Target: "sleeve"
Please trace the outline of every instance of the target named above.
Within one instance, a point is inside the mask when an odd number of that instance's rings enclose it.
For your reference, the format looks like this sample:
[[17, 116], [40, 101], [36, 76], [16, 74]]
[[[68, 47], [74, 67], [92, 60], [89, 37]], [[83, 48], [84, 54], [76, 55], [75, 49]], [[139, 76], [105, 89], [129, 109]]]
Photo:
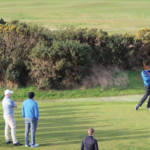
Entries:
[[16, 105], [14, 101], [12, 100], [10, 100], [9, 103], [10, 106], [11, 104], [11, 107], [16, 107]]
[[35, 115], [35, 117], [38, 121], [39, 117], [39, 113], [38, 104], [36, 102], [34, 109]]
[[13, 102], [13, 107], [16, 107], [17, 106], [15, 102]]
[[98, 144], [96, 139], [95, 142], [95, 150], [98, 150]]
[[81, 150], [84, 150], [84, 144], [83, 139], [81, 145]]
[[24, 104], [22, 104], [22, 117], [25, 118], [25, 113], [24, 108]]

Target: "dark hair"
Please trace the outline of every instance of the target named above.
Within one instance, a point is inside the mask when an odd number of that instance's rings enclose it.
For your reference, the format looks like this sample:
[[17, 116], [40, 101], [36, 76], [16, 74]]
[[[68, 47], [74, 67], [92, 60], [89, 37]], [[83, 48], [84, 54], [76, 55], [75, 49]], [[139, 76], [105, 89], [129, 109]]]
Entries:
[[34, 92], [29, 92], [28, 95], [29, 98], [33, 98], [35, 96]]

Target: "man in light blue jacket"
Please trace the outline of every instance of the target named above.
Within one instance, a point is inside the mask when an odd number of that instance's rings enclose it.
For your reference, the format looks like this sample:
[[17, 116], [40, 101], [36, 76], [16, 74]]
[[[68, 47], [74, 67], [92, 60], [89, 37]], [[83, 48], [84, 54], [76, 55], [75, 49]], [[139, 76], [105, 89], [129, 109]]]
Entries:
[[[150, 70], [142, 70], [141, 74], [145, 87], [145, 93], [141, 100], [140, 101], [136, 106], [136, 110], [140, 109], [138, 108], [141, 107], [144, 102], [150, 94]], [[150, 109], [150, 96], [147, 104], [147, 108]]]
[[[29, 92], [28, 95], [29, 99], [25, 100], [22, 105], [22, 116], [24, 117], [25, 121], [25, 147], [30, 147], [28, 146], [34, 147], [38, 147], [39, 145], [35, 143], [35, 135], [37, 127], [37, 125], [39, 117], [39, 113], [38, 104], [33, 100], [35, 99], [33, 99], [35, 95], [34, 92]], [[31, 130], [31, 142], [29, 145], [29, 139], [28, 139], [30, 128]]]

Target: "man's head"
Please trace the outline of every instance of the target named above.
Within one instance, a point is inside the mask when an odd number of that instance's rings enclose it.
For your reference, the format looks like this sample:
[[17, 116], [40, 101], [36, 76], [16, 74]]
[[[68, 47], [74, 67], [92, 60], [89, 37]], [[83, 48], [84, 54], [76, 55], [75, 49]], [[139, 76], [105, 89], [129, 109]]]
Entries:
[[4, 95], [10, 98], [12, 93], [14, 92], [8, 89], [4, 91]]
[[34, 92], [29, 92], [28, 95], [28, 97], [32, 99], [32, 97], [33, 99], [35, 95]]
[[94, 129], [93, 128], [89, 128], [88, 130], [88, 134], [89, 136], [93, 136], [94, 134]]

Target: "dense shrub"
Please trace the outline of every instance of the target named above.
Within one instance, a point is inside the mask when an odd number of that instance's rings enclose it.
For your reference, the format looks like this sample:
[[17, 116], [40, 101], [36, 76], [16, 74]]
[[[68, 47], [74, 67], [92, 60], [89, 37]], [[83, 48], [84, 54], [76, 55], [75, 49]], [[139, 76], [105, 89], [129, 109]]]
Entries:
[[8, 68], [7, 66], [6, 75], [5, 79], [15, 83], [19, 85], [26, 85], [26, 84], [28, 80], [28, 72], [27, 68], [25, 64], [21, 59], [19, 59], [15, 60], [12, 64], [9, 64]]
[[80, 42], [76, 41], [69, 40], [63, 41], [56, 41], [54, 40], [51, 47], [47, 47], [43, 42], [38, 43], [34, 49], [33, 49], [31, 57], [32, 60], [31, 75], [36, 85], [40, 88], [58, 88], [58, 89], [66, 87], [74, 87], [74, 86], [79, 84], [83, 77], [89, 74], [89, 69], [92, 64], [91, 54], [90, 56], [91, 51], [90, 47], [86, 44], [81, 44]]
[[3, 18], [0, 19], [0, 24], [6, 24], [6, 20], [5, 22]]
[[96, 64], [111, 65], [116, 65], [125, 69], [130, 69], [139, 66], [141, 61], [137, 61], [137, 58], [139, 58], [139, 50], [142, 45], [142, 41], [140, 39], [136, 39], [135, 36], [126, 34], [122, 35], [123, 34], [116, 34], [110, 35], [106, 32], [101, 30], [95, 29], [90, 29], [84, 28], [86, 29], [81, 29], [67, 28], [67, 29], [55, 32], [55, 39], [58, 40], [67, 40], [67, 39], [80, 41], [82, 43], [86, 43], [91, 47], [92, 51], [92, 57]]
[[[137, 61], [138, 56], [140, 47], [141, 47], [141, 43], [140, 41], [135, 39], [135, 37], [131, 35], [126, 34], [124, 35], [113, 35], [109, 37], [109, 42], [108, 40], [107, 46], [109, 51], [107, 55], [110, 54], [112, 54], [108, 56], [108, 58], [110, 62], [107, 64], [112, 64], [118, 66], [119, 66], [124, 69], [131, 69], [135, 67], [140, 66], [140, 60]], [[106, 58], [104, 55], [103, 58]]]
[[[32, 49], [35, 45], [38, 40], [39, 36], [38, 38], [36, 31], [37, 31], [37, 28], [35, 27], [32, 28], [23, 23], [19, 24], [18, 22], [15, 22], [15, 24], [13, 23], [10, 24], [6, 23], [2, 25], [1, 23], [0, 26], [0, 69], [0, 76], [1, 74], [0, 81], [6, 82], [5, 83], [6, 85], [9, 81], [12, 83], [16, 83], [13, 85], [25, 85], [27, 84], [29, 68], [30, 68], [29, 63], [29, 56]], [[36, 32], [31, 32], [34, 31]]]
[[144, 28], [140, 30], [136, 33], [136, 38], [139, 39], [140, 39], [145, 43], [149, 42], [150, 38], [150, 28]]
[[90, 88], [98, 86], [102, 86], [100, 87], [104, 89], [109, 88], [116, 87], [123, 88], [127, 87], [127, 86], [129, 82], [127, 73], [123, 70], [120, 69], [115, 66], [107, 66], [107, 67], [100, 65], [94, 65], [94, 67], [93, 65], [91, 69], [91, 73], [90, 75], [83, 79], [82, 83], [82, 87], [85, 88]]
[[20, 23], [17, 21], [13, 21], [9, 23], [1, 19], [0, 22], [0, 85], [7, 82], [12, 83], [18, 85], [25, 85], [30, 83], [44, 89], [49, 89], [53, 88], [57, 89], [78, 87], [82, 85], [84, 79], [90, 76], [93, 72], [93, 66], [104, 66], [108, 69], [111, 65], [121, 69], [134, 69], [142, 66], [143, 59], [147, 63], [150, 59], [150, 44], [150, 29], [143, 29], [139, 31], [136, 35], [122, 34], [115, 34], [111, 35], [104, 31], [97, 29], [93, 29], [81, 28], [77, 29], [73, 28], [68, 28], [61, 30], [56, 30], [52, 31], [38, 26], [29, 25], [25, 23]]

